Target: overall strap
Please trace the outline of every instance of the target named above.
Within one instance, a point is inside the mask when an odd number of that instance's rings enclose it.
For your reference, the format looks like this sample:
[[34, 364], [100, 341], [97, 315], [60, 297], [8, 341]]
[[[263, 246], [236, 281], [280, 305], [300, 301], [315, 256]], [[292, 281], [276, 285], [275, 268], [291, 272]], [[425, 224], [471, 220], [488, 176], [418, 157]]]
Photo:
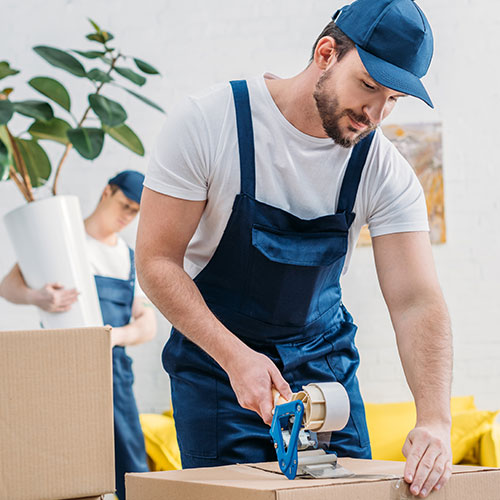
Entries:
[[255, 198], [255, 154], [253, 129], [249, 96], [246, 80], [230, 81], [234, 98], [236, 114], [238, 141], [240, 160], [241, 186], [241, 193]]
[[347, 213], [351, 213], [353, 209], [362, 173], [366, 160], [375, 132], [373, 130], [368, 136], [363, 139], [353, 148], [349, 162], [346, 170], [341, 188], [337, 209], [337, 213], [345, 212]]
[[130, 262], [131, 266], [130, 269], [130, 273], [129, 280], [131, 281], [135, 280], [135, 264], [134, 251], [129, 247]]

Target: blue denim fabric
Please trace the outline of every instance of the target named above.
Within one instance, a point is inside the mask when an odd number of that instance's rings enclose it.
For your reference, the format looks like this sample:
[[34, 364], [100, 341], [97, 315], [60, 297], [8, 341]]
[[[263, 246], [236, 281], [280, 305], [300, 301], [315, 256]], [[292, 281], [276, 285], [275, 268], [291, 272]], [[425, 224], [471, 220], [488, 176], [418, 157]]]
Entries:
[[[295, 392], [310, 382], [339, 381], [347, 389], [351, 404], [351, 416], [344, 430], [319, 437], [323, 446], [343, 456], [370, 458], [371, 454], [363, 404], [356, 376], [359, 357], [354, 341], [356, 327], [341, 302], [340, 278], [347, 250], [348, 231], [356, 215], [352, 212], [360, 178], [374, 133], [364, 139], [354, 148], [344, 177], [336, 213], [310, 220], [303, 220], [285, 211], [255, 199], [255, 168], [252, 120], [246, 82], [231, 82], [235, 99], [241, 174], [241, 191], [235, 200], [230, 218], [219, 245], [209, 263], [194, 280], [209, 307], [224, 325], [253, 349], [268, 356], [278, 367]], [[225, 372], [210, 356], [174, 329], [163, 351], [163, 364], [171, 379], [174, 414], [183, 468], [277, 460], [269, 433], [269, 428], [256, 413], [240, 407]]]

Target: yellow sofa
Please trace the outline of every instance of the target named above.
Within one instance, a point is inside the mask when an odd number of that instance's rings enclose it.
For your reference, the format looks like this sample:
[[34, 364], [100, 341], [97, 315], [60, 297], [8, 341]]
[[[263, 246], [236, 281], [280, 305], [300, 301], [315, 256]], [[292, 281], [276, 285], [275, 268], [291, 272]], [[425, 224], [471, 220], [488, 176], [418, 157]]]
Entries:
[[[451, 398], [452, 424], [451, 440], [454, 463], [464, 463], [495, 467], [500, 467], [500, 424], [493, 423], [498, 412], [484, 411], [476, 409], [473, 396]], [[366, 404], [366, 414], [372, 449], [373, 459], [399, 461], [405, 460], [401, 450], [408, 433], [415, 425], [416, 417], [414, 402], [401, 402], [403, 403]], [[173, 417], [171, 410], [161, 414], [141, 414], [140, 419], [145, 438], [146, 450], [152, 471], [181, 469], [180, 453], [177, 442]]]
[[174, 420], [172, 410], [168, 410], [162, 414], [140, 414], [140, 420], [145, 440], [145, 446], [149, 464], [151, 471], [177, 470], [182, 468], [181, 463], [180, 452], [178, 447]]
[[[465, 463], [496, 467], [500, 467], [500, 424], [494, 423], [496, 417], [499, 412], [478, 410], [475, 405], [473, 396], [453, 397], [451, 403], [452, 422], [451, 441], [453, 457], [453, 463]], [[416, 410], [413, 402], [403, 402], [401, 403], [384, 403], [380, 404], [366, 403], [365, 407], [373, 459], [383, 460], [404, 461], [405, 459], [401, 451], [408, 432], [414, 427], [416, 420]]]

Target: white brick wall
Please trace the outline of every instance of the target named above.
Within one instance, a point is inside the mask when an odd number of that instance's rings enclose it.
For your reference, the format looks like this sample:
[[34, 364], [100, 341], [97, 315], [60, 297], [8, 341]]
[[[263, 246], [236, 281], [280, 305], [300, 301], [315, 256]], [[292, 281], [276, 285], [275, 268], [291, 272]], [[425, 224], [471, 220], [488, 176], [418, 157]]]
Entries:
[[[474, 394], [481, 408], [500, 408], [498, 381], [500, 373], [500, 295], [497, 288], [500, 281], [500, 231], [499, 162], [497, 158], [497, 121], [500, 92], [498, 63], [500, 7], [494, 0], [475, 2], [468, 0], [419, 0], [436, 34], [436, 55], [426, 83], [437, 108], [434, 112], [413, 98], [402, 101], [391, 117], [392, 122], [443, 121], [444, 165], [448, 243], [434, 248], [437, 267], [452, 316], [455, 339], [454, 394]], [[0, 34], [1, 56], [23, 71], [22, 78], [11, 79], [19, 99], [33, 95], [22, 82], [35, 75], [56, 74], [29, 49], [39, 43], [69, 48], [84, 48], [83, 35], [87, 33], [87, 15], [115, 34], [117, 46], [158, 66], [165, 78], [151, 80], [143, 92], [169, 109], [181, 96], [219, 81], [270, 71], [288, 77], [300, 71], [307, 62], [312, 42], [342, 1], [257, 0], [208, 2], [199, 0], [172, 1], [90, 0], [52, 0], [45, 2], [4, 0], [2, 4], [2, 30]], [[410, 398], [400, 365], [391, 326], [377, 283], [370, 248], [356, 250], [350, 272], [344, 281], [345, 301], [359, 324], [358, 342], [362, 360], [359, 376], [366, 401], [386, 401]], [[104, 154], [92, 164], [72, 153], [61, 179], [61, 192], [79, 194], [85, 215], [91, 211], [107, 178], [123, 168], [147, 169], [148, 157], [138, 158], [116, 144], [108, 144]], [[167, 321], [161, 320], [158, 338], [150, 344], [129, 349], [135, 360], [137, 398], [141, 411], [160, 411], [168, 407], [168, 380], [161, 367], [160, 352], [169, 330]], [[127, 95], [113, 94], [128, 109], [131, 124], [149, 151], [165, 118]], [[37, 315], [33, 309], [0, 302], [0, 329], [37, 328]], [[9, 182], [0, 184], [0, 217], [23, 201]], [[0, 275], [8, 271], [15, 258], [4, 227], [0, 221]], [[58, 77], [69, 86], [78, 115], [85, 97], [84, 83], [60, 71]], [[60, 147], [50, 147], [53, 164], [60, 156]], [[126, 232], [127, 240], [133, 244], [135, 227]]]

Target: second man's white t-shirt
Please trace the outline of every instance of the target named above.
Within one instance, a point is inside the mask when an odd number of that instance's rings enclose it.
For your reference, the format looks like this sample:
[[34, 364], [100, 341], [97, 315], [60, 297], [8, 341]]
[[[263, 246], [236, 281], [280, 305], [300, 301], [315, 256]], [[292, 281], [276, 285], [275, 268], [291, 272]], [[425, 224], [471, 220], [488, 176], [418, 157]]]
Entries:
[[[91, 267], [92, 273], [96, 275], [124, 280], [129, 280], [130, 276], [131, 265], [130, 252], [127, 243], [118, 235], [116, 245], [108, 245], [94, 238], [86, 233], [87, 252]], [[136, 279], [134, 293], [135, 297], [144, 295], [138, 284]]]

